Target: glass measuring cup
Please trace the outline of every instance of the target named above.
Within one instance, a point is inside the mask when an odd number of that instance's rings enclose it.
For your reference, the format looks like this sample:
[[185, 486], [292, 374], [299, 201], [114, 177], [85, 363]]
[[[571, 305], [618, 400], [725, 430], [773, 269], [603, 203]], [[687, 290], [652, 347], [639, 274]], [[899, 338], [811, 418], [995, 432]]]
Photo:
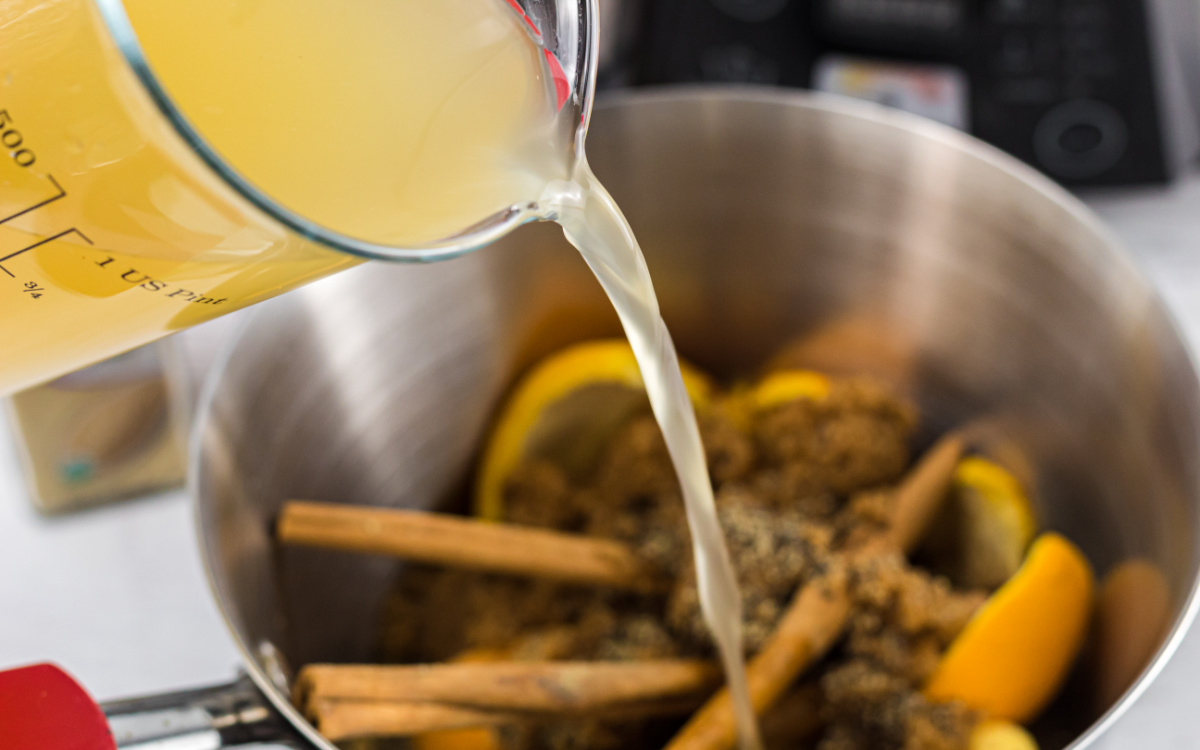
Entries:
[[[513, 201], [476, 217], [442, 237], [410, 244], [352, 235], [290, 208], [247, 178], [236, 163], [224, 158], [186, 116], [152, 68], [121, 0], [12, 0], [0, 6], [0, 224], [0, 394], [7, 393], [256, 302], [369, 259], [428, 261], [452, 257], [486, 244], [520, 224], [542, 216], [536, 200]], [[507, 0], [544, 56], [547, 80], [559, 111], [555, 123], [569, 163], [582, 151], [594, 81], [596, 0]]]

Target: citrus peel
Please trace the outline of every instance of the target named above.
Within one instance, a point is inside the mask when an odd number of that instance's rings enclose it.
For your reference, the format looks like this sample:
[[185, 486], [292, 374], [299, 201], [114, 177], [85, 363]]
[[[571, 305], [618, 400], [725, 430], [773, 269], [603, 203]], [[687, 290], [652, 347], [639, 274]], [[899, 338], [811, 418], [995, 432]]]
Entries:
[[946, 575], [957, 585], [970, 588], [995, 589], [1009, 579], [1021, 565], [1027, 549], [1037, 530], [1032, 504], [1021, 482], [1003, 465], [981, 456], [970, 456], [961, 460], [955, 470], [951, 495], [923, 543], [931, 568]]
[[[645, 399], [642, 377], [631, 347], [624, 339], [605, 339], [580, 343], [559, 351], [542, 360], [521, 378], [506, 401], [486, 444], [476, 484], [475, 513], [484, 519], [499, 520], [503, 515], [503, 485], [521, 460], [540, 451], [563, 447], [579, 449], [601, 445]], [[707, 376], [681, 361], [684, 384], [694, 404], [702, 407], [709, 399], [713, 388]]]
[[980, 456], [970, 456], [961, 460], [955, 472], [954, 480], [956, 487], [972, 490], [981, 494], [986, 502], [997, 509], [997, 516], [1007, 516], [1003, 521], [1028, 543], [1036, 532], [1036, 523], [1030, 502], [1020, 481], [1005, 467], [996, 462]]
[[1086, 635], [1094, 594], [1093, 574], [1086, 558], [1069, 540], [1055, 533], [1045, 533], [1036, 539], [1018, 572], [989, 598], [945, 652], [924, 690], [926, 697], [937, 702], [959, 701], [989, 718], [1023, 723], [1034, 717], [1054, 695], [1066, 677]]
[[825, 399], [830, 392], [831, 382], [826, 375], [811, 370], [789, 369], [769, 372], [758, 381], [749, 385], [743, 384], [735, 385], [731, 394], [716, 405], [739, 430], [746, 431], [751, 429], [756, 414], [802, 399], [817, 401]]
[[753, 408], [760, 411], [800, 399], [820, 400], [826, 398], [830, 391], [830, 379], [823, 374], [808, 370], [784, 370], [771, 373], [762, 378], [747, 395]]

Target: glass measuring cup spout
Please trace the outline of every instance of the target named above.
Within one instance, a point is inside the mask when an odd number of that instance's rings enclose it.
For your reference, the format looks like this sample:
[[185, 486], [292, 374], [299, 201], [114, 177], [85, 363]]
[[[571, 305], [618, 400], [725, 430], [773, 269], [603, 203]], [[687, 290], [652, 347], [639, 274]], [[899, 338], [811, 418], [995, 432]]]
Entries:
[[370, 259], [429, 261], [453, 257], [487, 244], [523, 223], [549, 215], [539, 201], [546, 183], [569, 176], [582, 154], [596, 70], [596, 0], [440, 0], [434, 3], [363, 0], [347, 5], [318, 0], [258, 0], [254, 3], [161, 3], [154, 0], [10, 0], [0, 36], [0, 258], [0, 395], [47, 379]]

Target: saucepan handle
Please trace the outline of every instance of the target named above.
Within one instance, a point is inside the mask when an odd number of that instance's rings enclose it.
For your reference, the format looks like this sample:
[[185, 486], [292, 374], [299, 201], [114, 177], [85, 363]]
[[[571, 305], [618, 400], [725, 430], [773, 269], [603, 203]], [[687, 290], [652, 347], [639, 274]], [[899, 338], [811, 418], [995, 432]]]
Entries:
[[50, 663], [0, 672], [0, 705], [19, 709], [15, 711], [0, 711], [0, 736], [17, 741], [15, 745], [4, 743], [5, 750], [41, 750], [54, 747], [70, 747], [85, 750], [166, 750], [185, 747], [189, 750], [215, 750], [259, 743], [302, 749], [311, 747], [270, 704], [249, 678], [243, 675], [229, 684], [100, 704], [96, 704], [74, 678]]

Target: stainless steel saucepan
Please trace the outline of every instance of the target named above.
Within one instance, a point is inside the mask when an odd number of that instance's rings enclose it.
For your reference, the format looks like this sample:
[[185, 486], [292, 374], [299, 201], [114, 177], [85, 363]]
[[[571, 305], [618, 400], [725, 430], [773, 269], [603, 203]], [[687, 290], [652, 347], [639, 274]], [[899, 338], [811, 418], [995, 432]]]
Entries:
[[[1175, 625], [1141, 680], [1100, 723], [1063, 709], [1041, 729], [1047, 750], [1083, 733], [1073, 747], [1103, 747], [1111, 724], [1170, 653], [1189, 623], [1198, 563], [1197, 523], [1200, 504], [1200, 394], [1192, 362], [1160, 299], [1086, 208], [1033, 171], [966, 136], [903, 114], [796, 93], [728, 88], [639, 93], [608, 100], [596, 109], [588, 148], [596, 171], [625, 209], [646, 251], [666, 318], [683, 355], [721, 377], [750, 373], [778, 354], [822, 368], [872, 371], [908, 390], [922, 405], [928, 434], [972, 421], [1033, 462], [1042, 520], [1080, 543], [1100, 572], [1130, 554], [1152, 559], [1168, 577]], [[490, 417], [516, 374], [539, 357], [576, 339], [619, 332], [615, 318], [590, 273], [554, 226], [530, 226], [465, 259], [424, 267], [369, 265], [283, 298], [258, 312], [209, 386], [193, 450], [195, 491], [202, 549], [216, 597], [242, 650], [248, 678], [238, 686], [156, 701], [158, 736], [204, 736], [210, 747], [271, 739], [331, 750], [287, 700], [290, 670], [308, 661], [370, 661], [379, 639], [382, 604], [399, 567], [393, 560], [307, 549], [278, 549], [271, 541], [272, 518], [288, 498], [422, 508], [458, 503]], [[147, 742], [146, 702], [107, 707], [123, 743]]]

